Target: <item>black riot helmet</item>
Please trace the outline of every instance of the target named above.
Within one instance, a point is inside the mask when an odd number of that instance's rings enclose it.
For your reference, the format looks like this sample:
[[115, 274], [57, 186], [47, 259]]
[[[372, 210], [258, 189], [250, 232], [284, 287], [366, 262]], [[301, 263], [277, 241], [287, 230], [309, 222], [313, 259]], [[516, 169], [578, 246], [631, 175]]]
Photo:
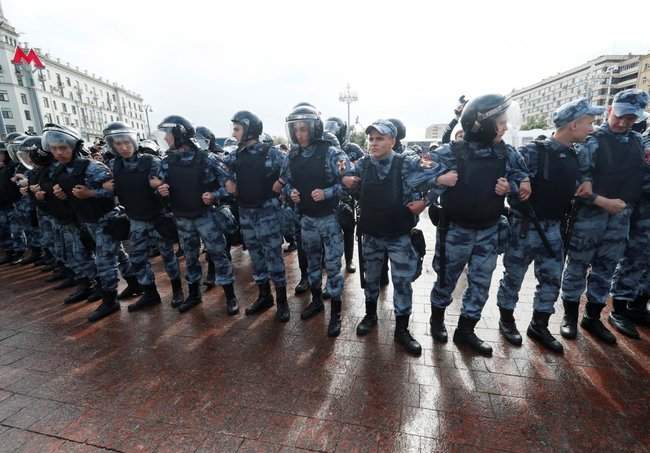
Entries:
[[339, 143], [342, 145], [346, 142], [347, 134], [347, 126], [345, 122], [341, 119], [337, 117], [331, 117], [326, 120], [324, 127], [324, 130], [331, 133], [335, 135]]
[[336, 135], [331, 132], [327, 131], [324, 131], [322, 136], [323, 140], [327, 142], [332, 146], [337, 148], [341, 148], [340, 142], [339, 141]]
[[8, 154], [11, 160], [15, 162], [20, 162], [20, 159], [18, 157], [18, 151], [21, 144], [28, 136], [23, 134], [17, 133], [12, 133], [7, 136], [8, 139], [7, 144], [7, 148]]
[[20, 145], [18, 155], [19, 158], [25, 167], [30, 168], [27, 164], [32, 163], [40, 167], [48, 167], [54, 160], [52, 155], [50, 152], [43, 149], [41, 136], [28, 136]]
[[137, 131], [125, 123], [119, 121], [108, 124], [103, 131], [103, 136], [109, 151], [117, 156], [119, 155], [115, 148], [115, 142], [128, 141], [132, 144], [134, 152], [136, 152], [138, 148], [138, 138]]
[[244, 143], [250, 140], [258, 140], [263, 131], [263, 124], [259, 117], [248, 111], [239, 111], [233, 115], [231, 122], [242, 126], [244, 130], [240, 143]]
[[178, 148], [183, 145], [186, 145], [191, 147], [198, 148], [198, 144], [195, 139], [195, 129], [191, 122], [185, 118], [179, 115], [172, 115], [167, 117], [158, 125], [158, 129], [163, 132], [167, 132], [171, 133], [174, 139], [174, 148]]
[[318, 112], [314, 107], [304, 106], [299, 106], [292, 111], [286, 118], [286, 125], [288, 137], [293, 144], [299, 144], [297, 140], [295, 131], [298, 127], [307, 126], [310, 132], [310, 144], [317, 140], [322, 139], [323, 131], [323, 123]]
[[52, 123], [48, 123], [43, 127], [42, 142], [42, 146], [44, 150], [51, 152], [51, 146], [60, 145], [65, 145], [70, 147], [78, 155], [90, 154], [84, 148], [84, 143], [79, 132], [75, 129], [67, 126], [62, 126]]
[[272, 136], [269, 134], [264, 132], [260, 135], [259, 140], [260, 142], [267, 145], [272, 146], [274, 145], [274, 140]]
[[406, 129], [404, 124], [401, 120], [394, 118], [389, 118], [388, 121], [392, 123], [395, 127], [397, 131], [397, 136], [395, 137], [396, 141], [396, 146], [400, 144], [401, 144], [401, 140], [405, 139], [406, 133]]
[[204, 126], [198, 126], [196, 129], [196, 139], [198, 143], [200, 148], [206, 150], [213, 152], [215, 149], [216, 141], [216, 137], [214, 133], [208, 128]]
[[496, 119], [508, 109], [510, 103], [504, 96], [496, 94], [489, 94], [474, 98], [465, 105], [460, 120], [461, 125], [464, 132], [464, 140], [478, 142], [485, 145], [491, 145], [497, 135], [496, 128]]

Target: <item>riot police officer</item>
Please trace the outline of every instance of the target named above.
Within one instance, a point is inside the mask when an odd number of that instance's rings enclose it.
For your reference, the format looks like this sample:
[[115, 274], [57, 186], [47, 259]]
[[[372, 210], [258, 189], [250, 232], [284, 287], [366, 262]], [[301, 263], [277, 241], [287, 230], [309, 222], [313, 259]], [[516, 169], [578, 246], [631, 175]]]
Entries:
[[341, 295], [343, 287], [343, 278], [341, 274], [341, 259], [343, 252], [343, 241], [341, 228], [337, 221], [335, 213], [342, 190], [341, 177], [351, 171], [350, 162], [344, 152], [323, 140], [323, 123], [317, 110], [309, 106], [299, 105], [289, 114], [286, 120], [288, 136], [294, 145], [281, 175], [281, 183], [285, 185], [285, 192], [297, 205], [301, 218], [301, 242], [307, 256], [309, 280], [312, 298], [310, 303], [301, 314], [301, 319], [306, 320], [323, 311], [321, 260], [323, 248], [325, 256], [325, 267], [327, 271], [327, 286], [332, 299], [328, 336], [335, 337], [340, 334], [341, 324]]
[[277, 181], [286, 159], [285, 155], [271, 144], [258, 141], [263, 133], [263, 123], [256, 115], [248, 111], [238, 111], [231, 119], [233, 125], [232, 135], [238, 142], [238, 150], [223, 160], [233, 171], [236, 184], [232, 189], [236, 195], [238, 204], [240, 229], [253, 265], [253, 276], [259, 292], [256, 301], [244, 310], [247, 316], [260, 313], [273, 306], [274, 302], [270, 287], [270, 279], [274, 284], [277, 302], [276, 318], [283, 323], [289, 321], [290, 313], [287, 300], [285, 271], [282, 253], [282, 226], [280, 214], [281, 203], [278, 196], [283, 186]]
[[152, 239], [157, 241], [166, 271], [171, 282], [173, 293], [172, 304], [178, 305], [184, 301], [178, 261], [173, 248], [173, 238], [168, 235], [164, 239], [157, 230], [162, 229], [161, 222], [171, 223], [171, 219], [166, 219], [163, 212], [163, 206], [160, 198], [150, 186], [150, 179], [157, 176], [160, 171], [161, 160], [157, 157], [139, 150], [136, 131], [123, 122], [113, 122], [104, 129], [104, 139], [115, 157], [111, 162], [111, 169], [113, 173], [113, 181], [107, 184], [107, 188], [114, 192], [120, 204], [124, 206], [130, 223], [129, 242], [129, 253], [133, 272], [144, 292], [143, 296], [127, 308], [131, 312], [160, 303], [161, 299], [156, 287], [154, 274], [148, 259], [149, 245]]
[[[616, 343], [616, 337], [600, 322], [600, 314], [607, 302], [611, 281], [617, 264], [624, 255], [629, 232], [631, 215], [642, 194], [644, 164], [643, 160], [644, 152], [640, 134], [632, 130], [634, 123], [645, 115], [644, 111], [650, 98], [647, 92], [636, 89], [627, 89], [616, 94], [607, 113], [607, 120], [579, 147], [580, 177], [581, 184], [576, 194], [586, 202], [580, 205], [575, 218], [572, 236], [569, 243], [568, 257], [562, 280], [562, 296], [565, 312], [561, 332], [562, 336], [573, 340], [577, 334], [577, 323], [580, 297], [587, 286], [587, 302], [580, 326], [603, 342], [610, 344]], [[607, 320], [623, 334], [638, 338], [638, 333], [627, 315], [626, 300], [617, 295], [614, 300], [614, 309]]]
[[506, 111], [509, 105], [505, 97], [492, 94], [477, 97], [467, 104], [461, 117], [461, 122], [465, 135], [464, 141], [443, 145], [430, 155], [431, 160], [447, 168], [451, 187], [442, 190], [440, 217], [438, 224], [434, 268], [437, 273], [437, 279], [431, 293], [431, 315], [430, 324], [432, 337], [439, 342], [447, 342], [447, 333], [444, 323], [445, 308], [451, 303], [453, 290], [464, 267], [468, 266], [468, 285], [463, 295], [461, 314], [453, 337], [456, 344], [468, 346], [475, 351], [488, 356], [492, 354], [492, 347], [475, 334], [474, 329], [480, 318], [483, 307], [487, 300], [492, 274], [495, 269], [500, 246], [507, 245], [507, 222], [502, 215], [506, 195], [520, 193], [523, 202], [530, 194], [530, 185], [524, 163], [515, 149], [503, 143], [502, 138], [507, 129]]
[[562, 344], [553, 337], [548, 329], [549, 318], [555, 311], [554, 306], [559, 294], [564, 259], [561, 224], [570, 209], [578, 178], [578, 158], [573, 145], [584, 141], [593, 130], [592, 124], [595, 116], [601, 115], [605, 109], [591, 105], [583, 98], [564, 104], [553, 113], [553, 120], [557, 129], [552, 138], [533, 142], [521, 148], [520, 153], [524, 159], [531, 179], [532, 194], [528, 202], [520, 203], [517, 196], [510, 197], [511, 217], [510, 215], [511, 239], [503, 260], [505, 271], [498, 290], [497, 301], [501, 315], [499, 329], [506, 339], [514, 345], [521, 345], [522, 339], [515, 324], [513, 314], [523, 280], [530, 263], [534, 262], [535, 275], [538, 282], [534, 296], [533, 317], [527, 331], [527, 335], [554, 352], [563, 352]]
[[170, 207], [176, 219], [179, 237], [186, 261], [186, 277], [189, 284], [189, 296], [177, 307], [182, 314], [202, 302], [200, 283], [202, 271], [199, 259], [201, 240], [203, 242], [210, 257], [215, 263], [216, 282], [224, 288], [228, 315], [233, 315], [239, 312], [237, 299], [234, 292], [232, 266], [226, 252], [226, 241], [224, 235], [227, 229], [223, 217], [215, 208], [215, 204], [229, 195], [224, 186], [227, 180], [232, 178], [228, 169], [214, 154], [200, 149], [195, 138], [195, 130], [192, 124], [182, 116], [174, 115], [165, 118], [157, 128], [165, 133], [165, 139], [169, 146], [168, 153], [162, 163], [159, 178], [152, 178], [151, 184], [161, 196], [168, 199]]

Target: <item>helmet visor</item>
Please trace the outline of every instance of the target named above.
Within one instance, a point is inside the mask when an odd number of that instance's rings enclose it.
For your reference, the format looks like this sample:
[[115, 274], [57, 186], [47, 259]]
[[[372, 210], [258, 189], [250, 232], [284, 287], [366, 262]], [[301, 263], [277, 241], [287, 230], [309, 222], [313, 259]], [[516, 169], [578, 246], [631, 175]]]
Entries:
[[56, 130], [45, 130], [42, 137], [42, 144], [43, 148], [47, 151], [51, 151], [51, 146], [68, 146], [72, 150], [74, 150], [78, 140], [70, 135], [60, 131]]
[[315, 132], [316, 128], [316, 119], [306, 118], [302, 119], [287, 119], [286, 126], [287, 139], [293, 144], [303, 146], [311, 143], [314, 141], [316, 134]]

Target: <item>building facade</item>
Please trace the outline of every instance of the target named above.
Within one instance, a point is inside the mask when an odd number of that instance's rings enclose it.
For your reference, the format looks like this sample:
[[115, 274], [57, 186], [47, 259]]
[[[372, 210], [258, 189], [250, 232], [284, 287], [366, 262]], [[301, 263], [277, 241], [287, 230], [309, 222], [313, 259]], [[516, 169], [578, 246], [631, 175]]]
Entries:
[[438, 124], [433, 124], [429, 126], [425, 130], [425, 139], [430, 139], [434, 142], [438, 142], [442, 140], [447, 124], [443, 123], [436, 123]]
[[61, 61], [47, 53], [42, 53], [39, 48], [33, 48], [45, 68], [39, 69], [25, 60], [20, 64], [11, 63], [18, 48], [22, 48], [26, 55], [30, 49], [28, 43], [19, 43], [19, 35], [13, 26], [5, 18], [0, 5], [0, 136], [13, 132], [28, 132], [41, 133], [43, 125], [50, 122], [73, 127], [79, 130], [85, 140], [90, 142], [102, 137], [103, 128], [111, 121], [123, 121], [135, 129], [143, 138], [148, 132], [147, 108], [141, 96], [117, 84]]
[[564, 103], [583, 97], [587, 98], [596, 105], [605, 106], [611, 104], [612, 98], [617, 92], [630, 88], [643, 88], [641, 81], [644, 76], [647, 91], [650, 78], [650, 55], [628, 55], [604, 55], [556, 75], [521, 89], [513, 90], [508, 97], [518, 102], [521, 110], [523, 125], [535, 123], [540, 127], [547, 127], [551, 125], [551, 116], [554, 110]]

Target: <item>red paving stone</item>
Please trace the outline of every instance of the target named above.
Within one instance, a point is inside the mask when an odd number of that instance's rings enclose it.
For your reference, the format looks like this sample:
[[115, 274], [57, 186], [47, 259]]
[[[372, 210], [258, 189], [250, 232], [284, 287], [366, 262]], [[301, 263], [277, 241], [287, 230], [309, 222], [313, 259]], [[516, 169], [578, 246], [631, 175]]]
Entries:
[[[357, 274], [346, 275], [343, 333], [336, 341], [326, 337], [327, 315], [303, 323], [298, 316], [308, 297], [291, 297], [292, 320], [283, 326], [274, 320], [274, 310], [257, 317], [227, 317], [223, 294], [218, 288], [204, 294], [204, 304], [180, 316], [168, 304], [171, 291], [158, 258], [154, 263], [165, 304], [150, 311], [130, 314], [125, 310], [93, 326], [85, 320], [95, 304], [62, 305], [66, 292], [54, 291], [36, 268], [0, 267], [0, 451], [43, 452], [285, 452], [316, 451], [337, 452], [526, 451], [650, 451], [650, 331], [642, 329], [642, 341], [632, 341], [617, 334], [618, 346], [608, 347], [581, 333], [576, 342], [565, 342], [565, 355], [551, 355], [526, 339], [519, 349], [502, 341], [497, 329], [498, 313], [494, 296], [502, 268], [496, 270], [491, 293], [478, 333], [493, 344], [494, 358], [476, 357], [451, 344], [434, 345], [428, 333], [429, 295], [434, 277], [431, 267], [433, 228], [425, 219], [424, 226], [429, 242], [424, 274], [415, 284], [412, 330], [425, 349], [421, 358], [409, 357], [393, 344], [393, 319], [390, 288], [381, 294], [378, 329], [363, 340], [356, 337], [354, 328], [365, 312]], [[238, 294], [243, 308], [255, 297], [248, 256], [241, 248], [233, 251]], [[515, 317], [523, 332], [531, 316], [535, 283], [530, 272], [526, 279]], [[462, 280], [446, 318], [451, 333], [458, 320]], [[286, 258], [290, 288], [298, 282], [296, 255]], [[558, 336], [562, 307], [551, 319], [551, 331]]]

